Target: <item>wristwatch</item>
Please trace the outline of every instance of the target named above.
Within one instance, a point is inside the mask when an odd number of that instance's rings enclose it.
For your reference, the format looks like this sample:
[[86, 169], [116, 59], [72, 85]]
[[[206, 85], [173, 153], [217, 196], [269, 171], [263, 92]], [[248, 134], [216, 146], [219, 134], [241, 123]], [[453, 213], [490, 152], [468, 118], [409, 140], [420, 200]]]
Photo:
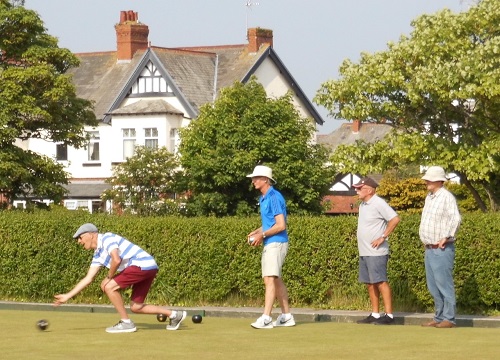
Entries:
[[266, 237], [265, 232], [262, 232], [262, 238], [265, 239]]
[[385, 241], [388, 237], [388, 235], [382, 235], [382, 237]]

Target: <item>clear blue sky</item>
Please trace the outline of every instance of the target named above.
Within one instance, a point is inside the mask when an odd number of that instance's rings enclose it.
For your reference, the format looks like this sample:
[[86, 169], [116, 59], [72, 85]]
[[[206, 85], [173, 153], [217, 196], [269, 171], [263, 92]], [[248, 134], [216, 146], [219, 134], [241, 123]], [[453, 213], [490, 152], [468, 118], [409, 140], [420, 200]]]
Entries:
[[[411, 21], [424, 13], [431, 14], [447, 7], [455, 12], [467, 10], [467, 1], [460, 0], [254, 0], [249, 2], [258, 5], [246, 6], [247, 0], [26, 0], [25, 6], [38, 12], [51, 35], [58, 37], [60, 46], [75, 52], [112, 51], [117, 47], [114, 26], [119, 20], [120, 11], [131, 10], [138, 12], [140, 21], [148, 25], [150, 30], [149, 39], [153, 45], [165, 47], [236, 44], [246, 43], [246, 26], [272, 29], [274, 34], [274, 49], [311, 101], [321, 84], [338, 76], [338, 68], [344, 59], [358, 60], [361, 52], [373, 52], [385, 50], [388, 41], [397, 41], [401, 35], [411, 33]], [[326, 123], [317, 129], [320, 134], [329, 133], [343, 122], [328, 117], [325, 108], [316, 107]]]

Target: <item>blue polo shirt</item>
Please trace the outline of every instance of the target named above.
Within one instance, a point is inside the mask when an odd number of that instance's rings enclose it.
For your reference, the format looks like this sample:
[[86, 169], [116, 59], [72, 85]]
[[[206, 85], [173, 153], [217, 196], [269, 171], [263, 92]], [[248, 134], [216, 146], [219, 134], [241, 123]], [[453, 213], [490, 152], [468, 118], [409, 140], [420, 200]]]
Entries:
[[[284, 198], [280, 192], [276, 190], [271, 186], [265, 195], [260, 195], [260, 211], [262, 222], [262, 228], [264, 232], [268, 230], [276, 223], [275, 216], [283, 213], [286, 224], [287, 219], [286, 204]], [[288, 236], [286, 229], [278, 233], [264, 239], [264, 246], [270, 243], [275, 242], [283, 243], [288, 242]]]

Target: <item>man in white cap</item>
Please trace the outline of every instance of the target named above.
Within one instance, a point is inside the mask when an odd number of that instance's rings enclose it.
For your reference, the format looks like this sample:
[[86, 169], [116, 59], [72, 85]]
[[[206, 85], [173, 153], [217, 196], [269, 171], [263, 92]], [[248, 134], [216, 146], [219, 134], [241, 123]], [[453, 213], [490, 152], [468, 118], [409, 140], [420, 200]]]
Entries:
[[444, 184], [447, 180], [444, 168], [437, 166], [430, 166], [422, 178], [425, 182], [429, 192], [425, 200], [419, 231], [420, 238], [425, 247], [425, 264], [427, 287], [434, 299], [435, 307], [435, 312], [433, 320], [421, 325], [426, 327], [447, 328], [456, 327], [455, 317], [456, 309], [456, 302], [453, 275], [455, 252], [454, 240], [461, 221], [456, 199], [450, 192], [444, 188]]
[[[275, 182], [272, 175], [272, 169], [266, 166], [258, 165], [248, 177], [252, 178], [252, 184], [261, 194], [259, 201], [262, 226], [248, 234], [247, 239], [250, 245], [255, 247], [264, 244], [261, 260], [262, 274], [265, 286], [265, 301], [264, 314], [250, 325], [257, 329], [269, 329], [274, 327], [291, 326], [295, 325], [294, 317], [290, 312], [288, 298], [288, 290], [282, 279], [282, 268], [288, 250], [287, 215], [286, 204], [282, 195], [271, 185]], [[271, 314], [275, 299], [278, 299], [282, 312], [274, 323], [272, 320]]]
[[107, 333], [125, 333], [137, 331], [134, 323], [127, 314], [120, 290], [132, 287], [130, 310], [135, 313], [146, 314], [162, 314], [170, 317], [170, 323], [165, 329], [170, 330], [177, 330], [187, 315], [186, 311], [174, 311], [161, 306], [152, 305], [143, 303], [158, 271], [158, 267], [153, 256], [121, 236], [110, 232], [99, 234], [96, 225], [87, 223], [80, 226], [73, 236], [86, 250], [95, 250], [87, 275], [74, 286], [68, 293], [55, 295], [54, 305], [59, 306], [78, 294], [92, 282], [102, 267], [108, 268], [108, 274], [102, 281], [100, 286], [102, 290], [108, 297], [121, 317], [120, 321], [115, 325], [106, 329]]

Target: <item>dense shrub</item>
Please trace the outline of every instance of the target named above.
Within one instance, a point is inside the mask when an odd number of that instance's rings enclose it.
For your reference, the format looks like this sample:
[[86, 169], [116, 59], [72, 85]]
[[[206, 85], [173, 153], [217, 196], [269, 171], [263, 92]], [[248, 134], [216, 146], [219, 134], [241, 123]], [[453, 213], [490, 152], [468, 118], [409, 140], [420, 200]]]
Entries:
[[[71, 237], [81, 223], [94, 222], [102, 232], [110, 231], [123, 235], [154, 255], [161, 268], [149, 298], [150, 302], [188, 306], [233, 304], [240, 305], [263, 305], [263, 286], [260, 274], [260, 250], [248, 246], [245, 241], [247, 233], [260, 225], [260, 217], [238, 218], [199, 218], [115, 216], [64, 211], [36, 211], [29, 213], [3, 210], [0, 214], [0, 267], [2, 271], [0, 299], [39, 302], [51, 302], [54, 294], [68, 291], [86, 272], [93, 253], [83, 250]], [[358, 261], [357, 256], [356, 231], [357, 218], [353, 216], [339, 217], [290, 217], [289, 222], [291, 245], [284, 271], [284, 278], [288, 286], [292, 305], [342, 309], [355, 309], [368, 308], [368, 296], [364, 287], [357, 282]], [[499, 214], [466, 214], [458, 237], [455, 276], [459, 311], [463, 313], [480, 313], [497, 309], [500, 303], [500, 242], [499, 237], [500, 223]], [[432, 311], [432, 300], [426, 288], [423, 255], [424, 251], [418, 238], [419, 215], [405, 215], [391, 238], [391, 258], [389, 264], [389, 276], [393, 290], [396, 311], [423, 310]], [[108, 303], [107, 297], [103, 296], [96, 281], [72, 301], [84, 303]]]

